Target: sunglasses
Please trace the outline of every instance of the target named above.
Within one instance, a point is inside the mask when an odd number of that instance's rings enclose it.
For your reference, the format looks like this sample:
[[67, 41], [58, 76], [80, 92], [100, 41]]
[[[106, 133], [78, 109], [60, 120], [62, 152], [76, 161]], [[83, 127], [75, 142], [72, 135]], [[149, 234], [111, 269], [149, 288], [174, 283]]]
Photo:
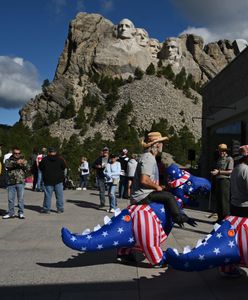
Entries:
[[18, 155], [22, 153], [20, 152], [14, 152], [13, 154], [14, 154]]

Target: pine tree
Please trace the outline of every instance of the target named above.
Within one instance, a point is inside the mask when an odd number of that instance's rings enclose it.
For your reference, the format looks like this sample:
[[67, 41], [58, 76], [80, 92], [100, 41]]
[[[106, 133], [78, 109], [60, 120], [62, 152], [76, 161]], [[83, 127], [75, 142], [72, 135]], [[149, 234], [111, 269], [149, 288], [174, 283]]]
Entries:
[[163, 76], [169, 80], [174, 80], [175, 76], [175, 75], [170, 64], [165, 67], [162, 67], [161, 72]]
[[156, 71], [154, 66], [153, 63], [149, 63], [151, 64], [147, 67], [146, 72], [147, 75], [154, 75]]
[[85, 132], [87, 129], [86, 119], [84, 111], [84, 107], [82, 106], [81, 106], [78, 112], [76, 117], [74, 119], [75, 125], [74, 123], [74, 128], [77, 129], [84, 129]]
[[183, 67], [180, 72], [176, 75], [174, 82], [175, 87], [179, 89], [183, 89], [184, 86], [186, 81], [186, 72], [184, 67]]
[[69, 104], [65, 107], [64, 108], [62, 112], [61, 113], [61, 118], [68, 119], [69, 119], [75, 116], [76, 113], [75, 110], [74, 100], [72, 99], [73, 98], [69, 99]]

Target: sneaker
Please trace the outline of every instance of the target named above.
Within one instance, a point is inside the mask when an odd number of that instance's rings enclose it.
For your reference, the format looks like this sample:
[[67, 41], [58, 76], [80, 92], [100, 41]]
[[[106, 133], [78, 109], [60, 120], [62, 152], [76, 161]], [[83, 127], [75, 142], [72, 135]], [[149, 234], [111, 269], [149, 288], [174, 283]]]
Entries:
[[88, 189], [84, 187], [83, 190], [87, 190]]
[[100, 204], [98, 208], [101, 209], [105, 208], [105, 205], [101, 204]]
[[64, 213], [64, 212], [63, 208], [62, 210], [57, 210], [57, 213], [60, 214]]
[[40, 213], [45, 214], [50, 214], [50, 210], [46, 210], [42, 209], [40, 212]]
[[242, 269], [238, 267], [233, 270], [234, 271], [229, 272], [219, 271], [220, 276], [226, 278], [237, 278], [247, 276], [246, 272]]
[[15, 215], [13, 215], [7, 214], [3, 216], [2, 219], [6, 219], [15, 218]]
[[76, 188], [76, 190], [83, 190], [81, 189], [83, 188], [80, 187]]
[[107, 210], [107, 212], [112, 213], [116, 212], [115, 211], [115, 209], [113, 208], [111, 208]]
[[25, 218], [24, 214], [20, 213], [18, 216], [19, 219], [25, 219]]
[[135, 263], [137, 262], [136, 259], [135, 255], [131, 253], [130, 254], [124, 255], [117, 255], [117, 256], [116, 260], [121, 263]]

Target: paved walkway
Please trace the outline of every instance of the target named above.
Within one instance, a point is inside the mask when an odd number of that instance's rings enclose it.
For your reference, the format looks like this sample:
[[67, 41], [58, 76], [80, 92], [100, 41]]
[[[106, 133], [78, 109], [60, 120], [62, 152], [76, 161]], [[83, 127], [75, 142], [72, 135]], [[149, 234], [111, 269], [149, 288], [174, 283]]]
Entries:
[[[171, 299], [189, 300], [199, 299], [203, 300], [208, 299], [240, 299], [247, 296], [248, 286], [248, 279], [222, 279], [215, 270], [200, 272], [185, 273], [169, 269], [152, 269], [146, 261], [140, 260], [137, 266], [129, 266], [115, 263], [115, 251], [102, 252], [87, 254], [79, 253], [64, 246], [60, 237], [60, 228], [64, 226], [75, 232], [80, 232], [87, 228], [92, 228], [98, 224], [103, 224], [103, 216], [112, 214], [97, 209], [99, 201], [97, 191], [77, 191], [65, 190], [65, 213], [59, 215], [53, 212], [49, 215], [44, 215], [39, 213], [42, 204], [43, 194], [26, 190], [25, 197], [26, 201], [25, 220], [14, 219], [8, 220], [0, 220], [0, 300], [7, 300], [77, 300], [81, 299], [85, 300], [126, 299], [130, 300]], [[212, 230], [212, 226], [204, 211], [188, 210], [188, 214], [198, 219], [198, 228], [187, 227], [184, 229], [174, 228], [165, 246], [175, 247], [181, 250], [183, 246], [189, 245], [193, 246], [197, 240]], [[0, 188], [0, 214], [4, 214], [7, 207], [7, 197], [6, 190]], [[118, 202], [121, 209], [127, 205], [127, 200], [122, 200]], [[53, 198], [53, 206], [55, 202]]]

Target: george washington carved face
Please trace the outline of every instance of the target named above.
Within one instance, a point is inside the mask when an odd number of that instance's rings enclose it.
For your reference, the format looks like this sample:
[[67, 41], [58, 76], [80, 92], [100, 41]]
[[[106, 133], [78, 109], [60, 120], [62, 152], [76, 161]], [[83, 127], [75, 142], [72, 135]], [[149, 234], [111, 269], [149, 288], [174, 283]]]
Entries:
[[130, 39], [134, 37], [135, 29], [134, 24], [128, 19], [122, 19], [117, 26], [117, 37], [123, 39]]

